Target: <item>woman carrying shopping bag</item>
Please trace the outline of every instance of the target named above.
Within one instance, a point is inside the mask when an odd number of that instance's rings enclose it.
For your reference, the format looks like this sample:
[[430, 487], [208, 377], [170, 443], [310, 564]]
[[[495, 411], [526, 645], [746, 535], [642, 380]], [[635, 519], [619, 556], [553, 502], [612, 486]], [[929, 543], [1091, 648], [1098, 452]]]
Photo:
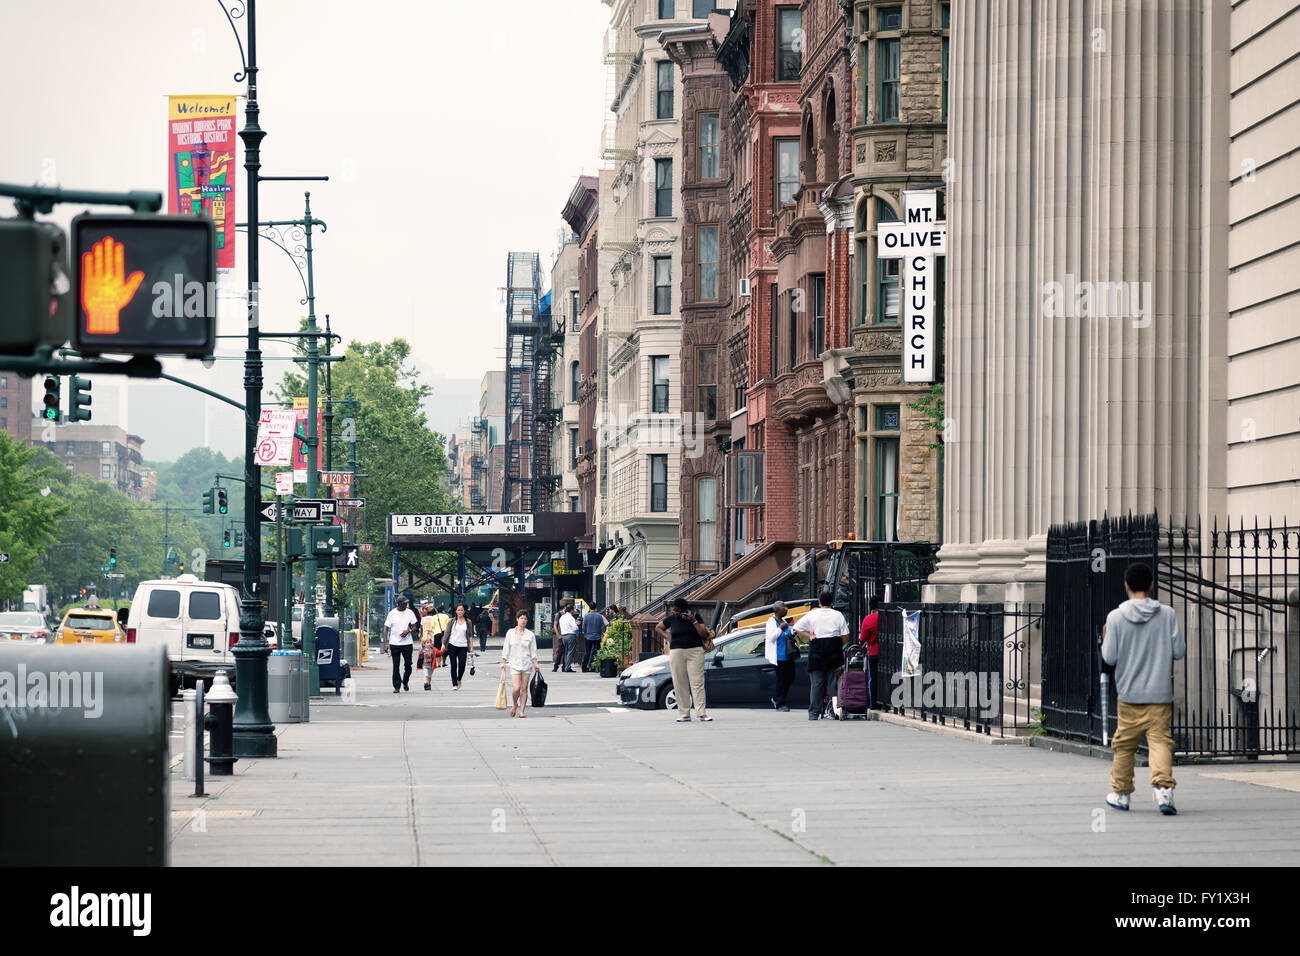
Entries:
[[540, 673], [541, 668], [538, 660], [536, 634], [527, 628], [528, 613], [521, 610], [516, 616], [516, 626], [506, 633], [503, 644], [501, 666], [503, 681], [508, 672], [510, 678], [512, 705], [509, 710], [511, 716], [525, 717], [529, 681], [532, 673]]

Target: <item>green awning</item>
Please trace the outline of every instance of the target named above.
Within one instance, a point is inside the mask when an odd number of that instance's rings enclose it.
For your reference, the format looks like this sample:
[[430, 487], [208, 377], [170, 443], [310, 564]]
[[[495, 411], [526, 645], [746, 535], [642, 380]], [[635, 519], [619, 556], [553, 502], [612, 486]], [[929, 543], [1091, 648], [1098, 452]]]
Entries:
[[616, 560], [618, 556], [624, 549], [620, 547], [616, 547], [609, 550], [602, 559], [594, 573], [598, 576], [605, 575], [614, 561]]

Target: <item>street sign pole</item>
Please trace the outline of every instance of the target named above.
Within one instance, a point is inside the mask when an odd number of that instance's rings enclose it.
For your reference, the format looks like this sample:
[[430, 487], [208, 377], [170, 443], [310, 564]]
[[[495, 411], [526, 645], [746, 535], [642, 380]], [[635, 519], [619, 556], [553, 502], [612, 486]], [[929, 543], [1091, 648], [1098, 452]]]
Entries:
[[[318, 491], [318, 456], [319, 436], [317, 428], [318, 388], [318, 363], [319, 353], [315, 312], [311, 217], [308, 192], [305, 197], [305, 249], [307, 266], [308, 302], [307, 331], [312, 334], [308, 341], [307, 365], [308, 369], [307, 450], [307, 498], [316, 498]], [[309, 694], [317, 697], [320, 693], [319, 671], [315, 651], [315, 592], [317, 564], [313, 555], [309, 555], [304, 564], [303, 646], [309, 668]]]

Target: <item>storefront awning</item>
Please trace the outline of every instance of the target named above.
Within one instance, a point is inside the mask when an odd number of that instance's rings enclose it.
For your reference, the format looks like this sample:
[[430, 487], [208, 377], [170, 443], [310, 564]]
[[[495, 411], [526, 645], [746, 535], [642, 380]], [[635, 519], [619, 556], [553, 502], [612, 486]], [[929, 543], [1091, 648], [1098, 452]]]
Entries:
[[595, 575], [599, 576], [607, 574], [610, 567], [624, 549], [616, 547], [609, 550], [602, 559], [595, 571]]

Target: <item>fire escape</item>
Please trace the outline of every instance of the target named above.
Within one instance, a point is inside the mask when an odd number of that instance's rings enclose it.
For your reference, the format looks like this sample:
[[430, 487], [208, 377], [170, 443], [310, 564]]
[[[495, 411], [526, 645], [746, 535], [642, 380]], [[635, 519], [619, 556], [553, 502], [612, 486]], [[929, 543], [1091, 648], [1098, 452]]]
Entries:
[[536, 429], [538, 345], [543, 334], [550, 335], [549, 321], [543, 326], [541, 319], [540, 261], [537, 253], [510, 252], [508, 256], [508, 273], [506, 289], [506, 464], [502, 495], [502, 511], [510, 513], [530, 513], [537, 510], [537, 492], [535, 479], [537, 459]]
[[470, 458], [469, 493], [470, 508], [474, 511], [482, 511], [484, 507], [484, 485], [486, 477], [486, 469], [483, 452], [485, 439], [487, 432], [487, 422], [485, 418], [477, 417], [471, 419], [472, 451]]
[[552, 511], [552, 498], [562, 482], [562, 475], [555, 469], [552, 455], [553, 433], [563, 411], [553, 402], [552, 387], [555, 361], [563, 346], [564, 338], [563, 318], [558, 330], [552, 327], [552, 313], [549, 292], [543, 304], [535, 371], [537, 405], [536, 420], [537, 447], [534, 474], [537, 497], [537, 511]]

